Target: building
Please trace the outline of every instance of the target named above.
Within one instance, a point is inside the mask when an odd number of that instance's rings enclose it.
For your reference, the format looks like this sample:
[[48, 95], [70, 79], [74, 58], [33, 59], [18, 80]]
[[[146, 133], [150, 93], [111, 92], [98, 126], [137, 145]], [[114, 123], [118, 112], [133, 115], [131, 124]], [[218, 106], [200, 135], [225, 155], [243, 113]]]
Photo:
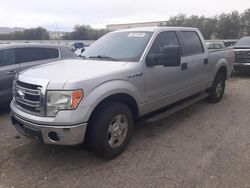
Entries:
[[153, 22], [145, 22], [135, 23], [119, 24], [111, 24], [106, 26], [107, 29], [111, 31], [123, 29], [125, 29], [139, 27], [150, 27], [159, 26], [167, 23], [167, 21], [155, 21]]

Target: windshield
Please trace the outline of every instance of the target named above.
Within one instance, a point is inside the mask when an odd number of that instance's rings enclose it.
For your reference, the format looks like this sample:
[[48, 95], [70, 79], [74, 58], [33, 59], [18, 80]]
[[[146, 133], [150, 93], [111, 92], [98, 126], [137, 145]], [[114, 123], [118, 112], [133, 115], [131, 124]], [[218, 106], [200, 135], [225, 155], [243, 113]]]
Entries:
[[250, 46], [250, 37], [244, 37], [240, 39], [235, 45], [236, 46]]
[[82, 53], [81, 56], [87, 58], [107, 59], [119, 61], [127, 61], [138, 62], [142, 54], [152, 35], [152, 32], [134, 32], [130, 31], [132, 32], [119, 32], [109, 33], [100, 38]]

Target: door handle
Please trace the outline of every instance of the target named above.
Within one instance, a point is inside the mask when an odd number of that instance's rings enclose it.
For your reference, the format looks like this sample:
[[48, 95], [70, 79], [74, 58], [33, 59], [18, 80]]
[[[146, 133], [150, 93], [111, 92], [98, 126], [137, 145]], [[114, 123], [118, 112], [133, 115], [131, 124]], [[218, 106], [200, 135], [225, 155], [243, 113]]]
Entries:
[[204, 59], [204, 65], [208, 65], [209, 63], [208, 58]]
[[7, 71], [6, 74], [9, 75], [16, 74], [17, 72], [17, 70], [12, 70], [14, 71]]
[[182, 63], [181, 66], [181, 70], [187, 70], [188, 68], [188, 64], [186, 63]]

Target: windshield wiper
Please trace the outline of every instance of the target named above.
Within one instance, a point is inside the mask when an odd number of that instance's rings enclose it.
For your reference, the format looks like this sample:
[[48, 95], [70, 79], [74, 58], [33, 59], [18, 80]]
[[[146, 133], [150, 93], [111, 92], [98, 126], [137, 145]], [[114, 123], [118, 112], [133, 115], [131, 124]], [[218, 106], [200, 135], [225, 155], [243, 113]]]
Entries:
[[109, 56], [102, 55], [99, 55], [95, 56], [91, 56], [88, 58], [93, 59], [108, 59], [114, 61], [118, 61], [118, 60]]
[[81, 54], [77, 57], [80, 57], [84, 59], [86, 59], [86, 56], [82, 56]]

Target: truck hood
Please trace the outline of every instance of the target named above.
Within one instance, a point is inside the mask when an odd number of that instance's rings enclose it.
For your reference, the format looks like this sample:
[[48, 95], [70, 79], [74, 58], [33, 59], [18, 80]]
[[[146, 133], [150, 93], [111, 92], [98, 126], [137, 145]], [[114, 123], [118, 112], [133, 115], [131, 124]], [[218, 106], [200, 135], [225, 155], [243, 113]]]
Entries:
[[27, 77], [36, 78], [46, 80], [54, 82], [65, 82], [71, 79], [82, 80], [90, 79], [96, 77], [111, 73], [117, 70], [121, 69], [121, 67], [125, 65], [127, 62], [110, 61], [88, 60], [75, 60], [71, 59], [73, 60], [65, 60], [59, 61], [52, 63], [31, 68], [21, 73], [23, 74], [20, 75]]

